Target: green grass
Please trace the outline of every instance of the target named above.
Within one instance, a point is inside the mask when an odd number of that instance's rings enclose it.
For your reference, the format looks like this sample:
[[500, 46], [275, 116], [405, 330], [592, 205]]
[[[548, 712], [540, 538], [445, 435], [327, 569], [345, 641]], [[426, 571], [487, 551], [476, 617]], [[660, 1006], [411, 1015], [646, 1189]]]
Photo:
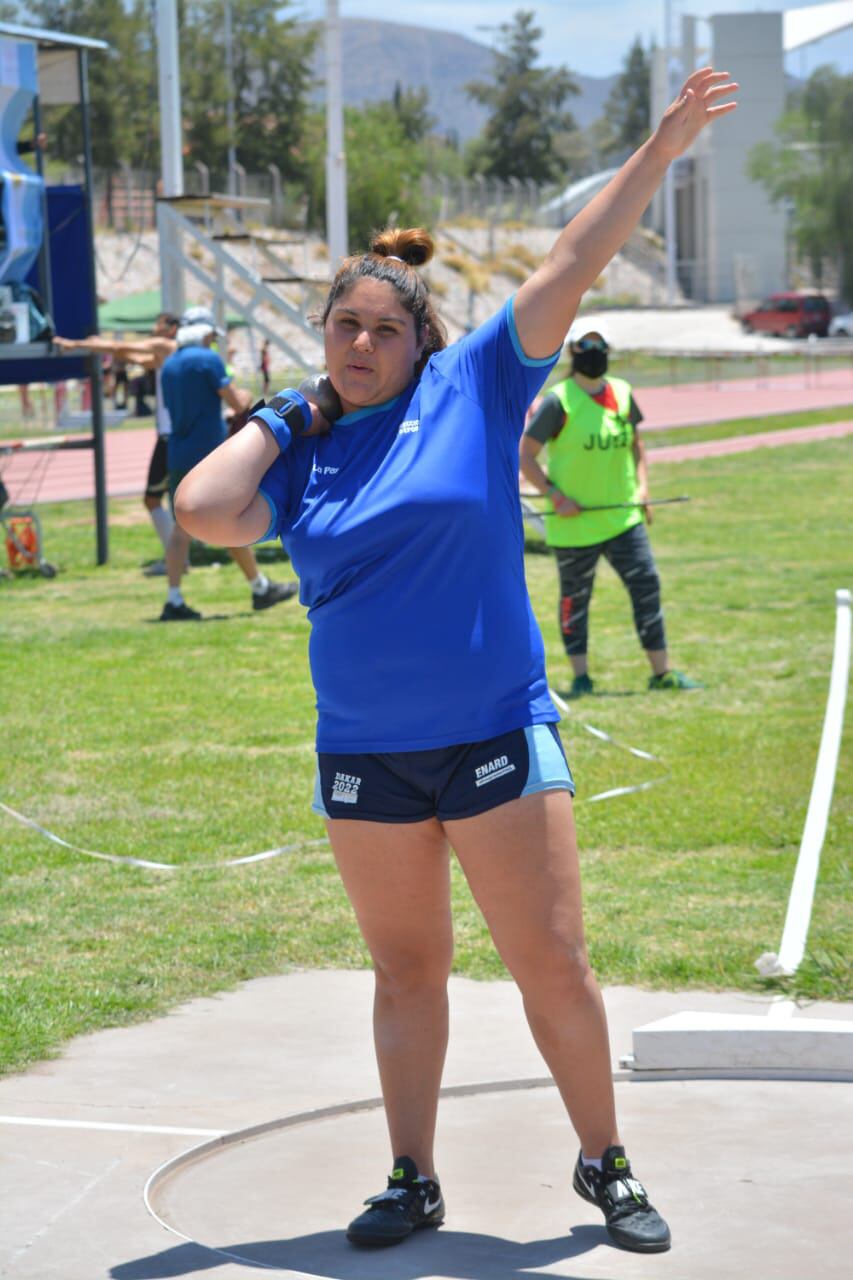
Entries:
[[642, 436], [647, 446], [652, 448], [661, 446], [701, 442], [762, 433], [835, 422], [845, 422], [853, 420], [853, 404], [843, 406], [785, 414], [777, 414], [760, 417], [734, 419], [716, 423], [700, 424], [655, 431], [642, 429]]
[[[185, 999], [291, 966], [364, 966], [368, 962], [327, 848], [308, 845], [323, 829], [310, 810], [314, 710], [306, 657], [308, 623], [298, 605], [253, 614], [240, 572], [203, 555], [187, 580], [187, 598], [211, 619], [190, 627], [157, 626], [164, 582], [141, 577], [140, 567], [157, 549], [138, 500], [112, 503], [111, 563], [95, 569], [91, 504], [71, 503], [42, 509], [47, 554], [63, 570], [53, 582], [32, 576], [0, 581], [0, 705], [5, 741], [0, 770], [0, 799], [82, 848], [181, 864], [179, 872], [160, 873], [106, 863], [60, 848], [0, 813], [0, 1069], [20, 1069], [81, 1032], [149, 1017]], [[563, 732], [579, 787], [578, 819], [591, 953], [601, 981], [656, 987], [767, 990], [752, 964], [760, 952], [778, 947], [820, 739], [832, 650], [835, 589], [851, 585], [849, 477], [853, 440], [656, 468], [656, 488], [691, 492], [691, 505], [660, 512], [653, 530], [674, 664], [708, 683], [697, 695], [650, 694], [624, 591], [607, 566], [601, 567], [591, 616], [591, 664], [598, 694], [576, 705]], [[803, 998], [851, 999], [851, 720], [848, 716], [805, 963], [787, 988]], [[504, 974], [458, 870], [453, 870], [458, 972], [482, 979]], [[528, 581], [545, 637], [552, 683], [564, 691], [570, 680], [556, 625], [556, 573], [549, 556], [528, 555]], [[665, 759], [671, 776], [650, 792], [590, 806], [584, 796], [657, 775], [658, 769], [591, 738], [576, 722], [582, 718]], [[260, 864], [227, 869], [213, 864], [291, 841], [298, 851]]]

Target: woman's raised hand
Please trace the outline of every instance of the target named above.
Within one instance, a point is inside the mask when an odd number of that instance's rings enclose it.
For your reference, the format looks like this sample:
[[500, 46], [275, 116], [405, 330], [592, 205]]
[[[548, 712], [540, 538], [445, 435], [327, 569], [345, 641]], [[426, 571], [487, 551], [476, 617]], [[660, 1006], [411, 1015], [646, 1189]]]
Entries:
[[730, 80], [728, 72], [716, 72], [710, 67], [704, 67], [694, 72], [685, 82], [676, 100], [668, 107], [653, 137], [654, 147], [669, 160], [673, 160], [684, 153], [706, 125], [736, 109], [736, 101], [720, 102], [722, 98], [738, 89], [738, 84]]

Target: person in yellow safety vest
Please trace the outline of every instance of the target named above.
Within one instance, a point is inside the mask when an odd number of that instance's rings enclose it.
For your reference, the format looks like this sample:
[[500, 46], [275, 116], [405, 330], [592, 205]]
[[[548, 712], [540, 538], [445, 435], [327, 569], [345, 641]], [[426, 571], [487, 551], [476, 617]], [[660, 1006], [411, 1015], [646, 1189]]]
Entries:
[[[587, 659], [588, 617], [597, 561], [603, 554], [620, 577], [631, 597], [636, 630], [651, 665], [650, 689], [695, 689], [703, 686], [669, 667], [659, 579], [645, 525], [651, 523], [647, 467], [638, 427], [643, 418], [628, 382], [607, 374], [609, 343], [602, 323], [579, 320], [572, 326], [566, 342], [571, 361], [571, 374], [532, 405], [520, 450], [520, 470], [529, 484], [548, 499], [545, 514], [546, 542], [555, 550], [560, 580], [560, 629], [574, 675], [569, 697], [576, 698], [593, 692]], [[547, 475], [539, 462], [541, 449], [547, 450]], [[609, 510], [586, 509], [611, 505]]]

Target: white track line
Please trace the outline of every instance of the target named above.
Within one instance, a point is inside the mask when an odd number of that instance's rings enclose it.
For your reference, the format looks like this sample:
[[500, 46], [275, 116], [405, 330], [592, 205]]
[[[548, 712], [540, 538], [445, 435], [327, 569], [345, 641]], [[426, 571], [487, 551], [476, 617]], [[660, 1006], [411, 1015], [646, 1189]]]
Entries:
[[78, 1121], [58, 1119], [14, 1116], [0, 1116], [0, 1124], [14, 1126], [27, 1126], [114, 1132], [138, 1133], [183, 1136], [193, 1136], [215, 1138], [228, 1131], [199, 1128], [177, 1127], [86, 1121]]
[[[116, 1158], [106, 1169], [91, 1178], [89, 1182], [74, 1196], [57, 1210], [39, 1230], [23, 1246], [16, 1250], [9, 1260], [10, 1267], [50, 1231], [57, 1221], [67, 1213], [75, 1209], [94, 1189], [97, 1185], [105, 1180], [118, 1166], [120, 1161]], [[7, 1274], [6, 1267], [2, 1274]]]

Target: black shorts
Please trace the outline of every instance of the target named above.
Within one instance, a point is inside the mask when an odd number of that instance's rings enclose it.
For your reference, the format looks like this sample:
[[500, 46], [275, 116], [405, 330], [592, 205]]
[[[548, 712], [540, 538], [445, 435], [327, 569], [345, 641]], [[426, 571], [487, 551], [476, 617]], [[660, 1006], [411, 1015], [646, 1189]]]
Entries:
[[318, 753], [313, 810], [324, 817], [391, 823], [419, 822], [434, 818], [445, 821], [475, 816], [519, 797], [547, 790], [568, 790], [573, 796], [575, 788], [556, 725], [547, 722], [515, 730], [487, 740], [422, 751], [386, 753]]
[[145, 492], [145, 496], [156, 497], [160, 498], [168, 492], [169, 485], [168, 466], [168, 442], [166, 436], [158, 436], [154, 449], [151, 455]]

